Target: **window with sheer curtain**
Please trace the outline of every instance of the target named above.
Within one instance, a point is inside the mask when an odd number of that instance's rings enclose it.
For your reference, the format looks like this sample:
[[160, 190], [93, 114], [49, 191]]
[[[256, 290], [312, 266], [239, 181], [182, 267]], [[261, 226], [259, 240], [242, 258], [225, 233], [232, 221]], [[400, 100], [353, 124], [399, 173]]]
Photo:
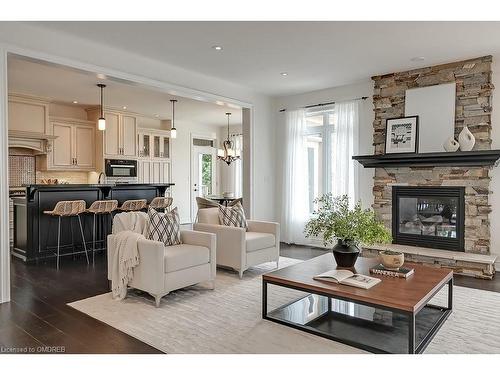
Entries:
[[330, 192], [335, 196], [347, 194], [353, 204], [357, 198], [357, 169], [351, 157], [357, 153], [358, 137], [358, 101], [340, 102], [332, 106], [306, 110], [302, 109], [286, 112], [284, 168], [283, 182], [284, 186], [282, 209], [282, 235], [285, 242], [292, 243], [307, 243], [303, 235], [303, 230], [305, 223], [315, 209], [314, 199], [326, 193]]

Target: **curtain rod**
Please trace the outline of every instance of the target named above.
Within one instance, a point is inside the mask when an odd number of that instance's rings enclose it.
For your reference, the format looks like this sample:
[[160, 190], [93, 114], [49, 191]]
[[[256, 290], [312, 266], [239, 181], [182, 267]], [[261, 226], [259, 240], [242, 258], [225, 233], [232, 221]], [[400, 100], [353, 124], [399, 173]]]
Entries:
[[[308, 105], [300, 108], [307, 109], [311, 108], [324, 106], [331, 105], [337, 103], [334, 101], [330, 101], [332, 102], [320, 103], [312, 105]], [[350, 99], [351, 100], [364, 100], [368, 99], [367, 95], [362, 97]], [[280, 109], [279, 112], [284, 112], [288, 109], [284, 108], [282, 109]]]

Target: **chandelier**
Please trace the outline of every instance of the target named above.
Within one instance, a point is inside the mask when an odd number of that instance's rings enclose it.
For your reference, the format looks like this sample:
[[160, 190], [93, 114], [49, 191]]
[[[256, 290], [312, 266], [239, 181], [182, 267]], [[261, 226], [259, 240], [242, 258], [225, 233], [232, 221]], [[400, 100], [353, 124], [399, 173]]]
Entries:
[[233, 161], [240, 159], [240, 151], [234, 149], [234, 143], [230, 140], [229, 121], [231, 113], [226, 113], [227, 119], [227, 139], [223, 141], [222, 149], [218, 149], [217, 154], [217, 159], [223, 161], [229, 166]]

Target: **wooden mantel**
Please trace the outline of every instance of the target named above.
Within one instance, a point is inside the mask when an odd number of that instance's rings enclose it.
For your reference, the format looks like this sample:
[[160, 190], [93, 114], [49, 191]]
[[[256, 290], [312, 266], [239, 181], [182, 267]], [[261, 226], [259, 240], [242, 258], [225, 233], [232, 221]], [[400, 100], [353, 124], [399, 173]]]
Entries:
[[365, 155], [355, 156], [351, 157], [367, 168], [386, 168], [409, 167], [431, 167], [446, 166], [450, 167], [479, 166], [491, 166], [496, 164], [500, 157], [500, 150], [482, 150], [478, 151], [458, 152], [413, 153], [401, 154]]

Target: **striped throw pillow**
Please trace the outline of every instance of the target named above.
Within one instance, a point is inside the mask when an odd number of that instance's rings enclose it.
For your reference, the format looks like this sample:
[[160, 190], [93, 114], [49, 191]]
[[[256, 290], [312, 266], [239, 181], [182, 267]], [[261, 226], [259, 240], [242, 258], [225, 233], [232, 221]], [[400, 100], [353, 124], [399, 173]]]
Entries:
[[148, 213], [148, 233], [147, 238], [154, 241], [163, 242], [165, 246], [169, 246], [181, 244], [180, 233], [180, 220], [177, 208], [176, 206], [175, 208], [168, 212], [163, 213], [159, 212], [152, 208], [149, 208]]
[[234, 205], [227, 207], [219, 205], [219, 217], [220, 223], [226, 226], [231, 226], [236, 227], [247, 228], [247, 224], [244, 210], [242, 204], [239, 202]]

